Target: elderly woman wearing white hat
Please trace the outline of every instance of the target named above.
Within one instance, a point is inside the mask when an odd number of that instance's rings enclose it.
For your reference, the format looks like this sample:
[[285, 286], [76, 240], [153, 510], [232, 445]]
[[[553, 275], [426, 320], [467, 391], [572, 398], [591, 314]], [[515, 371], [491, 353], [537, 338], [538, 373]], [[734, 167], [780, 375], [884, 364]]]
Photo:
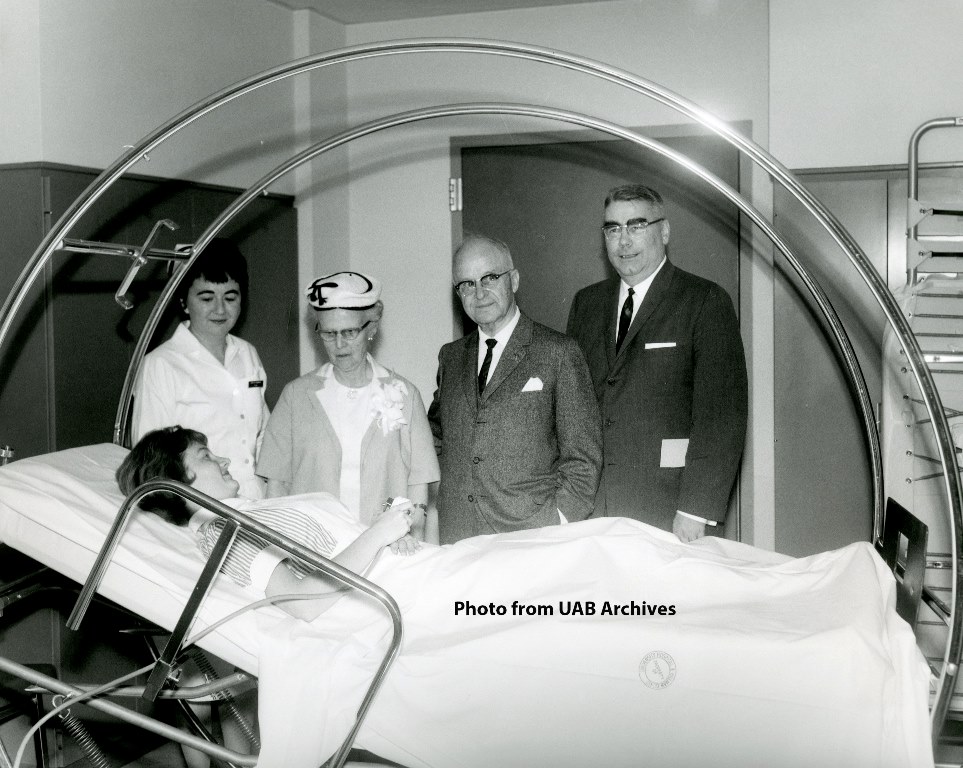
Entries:
[[[307, 289], [308, 302], [316, 312], [317, 330], [330, 362], [286, 385], [268, 422], [257, 464], [257, 473], [268, 480], [268, 497], [322, 491], [336, 495], [363, 523], [368, 525], [391, 497], [405, 497], [426, 514], [429, 483], [439, 480], [439, 469], [424, 405], [416, 387], [403, 377], [379, 364], [368, 351], [378, 329], [383, 310], [380, 281], [364, 274], [346, 271], [318, 278]], [[417, 537], [436, 541], [437, 523], [421, 514], [413, 522], [412, 529]]]

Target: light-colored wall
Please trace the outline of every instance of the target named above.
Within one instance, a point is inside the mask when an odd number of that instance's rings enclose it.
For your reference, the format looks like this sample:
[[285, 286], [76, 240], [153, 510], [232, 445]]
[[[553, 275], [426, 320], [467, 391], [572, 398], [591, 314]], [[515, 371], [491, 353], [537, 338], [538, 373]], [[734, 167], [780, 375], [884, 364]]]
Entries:
[[[48, 161], [100, 168], [108, 166], [144, 135], [197, 101], [241, 79], [292, 59], [292, 12], [259, 0], [166, 0], [160, 3], [147, 0], [6, 0], [0, 6], [0, 32], [3, 36], [1, 84], [5, 115], [0, 127], [0, 162]], [[183, 131], [133, 168], [136, 172], [165, 176], [184, 176], [201, 181], [239, 185], [249, 183], [289, 154], [293, 133], [293, 99], [290, 85], [284, 84], [258, 100], [257, 108], [231, 105]], [[35, 137], [26, 147], [23, 136]]]
[[[299, 271], [298, 288], [303, 289], [316, 277], [349, 266], [349, 243], [348, 166], [347, 150], [343, 148], [325, 154], [322, 158], [303, 165], [295, 172], [296, 200], [298, 211]], [[344, 129], [347, 121], [347, 77], [344, 67], [327, 67], [294, 79], [295, 123], [299, 143], [306, 147]], [[294, 55], [298, 58], [345, 47], [345, 27], [308, 11], [297, 11], [293, 13]], [[313, 330], [313, 313], [305, 302], [301, 302], [300, 369], [303, 374], [319, 365], [319, 346]]]
[[8, 0], [0, 6], [0, 103], [3, 107], [0, 117], [0, 163], [19, 162], [29, 158], [42, 157], [42, 135], [40, 43], [40, 15], [37, 0]]
[[[963, 4], [955, 0], [770, 0], [770, 73], [771, 151], [792, 169], [906, 163], [908, 142], [913, 131], [923, 122], [938, 117], [963, 115], [963, 47], [958, 36], [963, 26]], [[921, 160], [963, 157], [963, 131], [932, 133], [921, 146]]]

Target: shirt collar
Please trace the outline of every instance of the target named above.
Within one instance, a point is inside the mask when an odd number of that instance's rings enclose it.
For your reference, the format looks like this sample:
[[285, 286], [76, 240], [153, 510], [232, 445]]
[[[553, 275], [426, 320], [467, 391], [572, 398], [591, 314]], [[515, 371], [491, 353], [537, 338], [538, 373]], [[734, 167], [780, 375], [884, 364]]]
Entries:
[[[198, 355], [202, 353], [211, 356], [209, 351], [204, 347], [194, 334], [190, 332], [190, 320], [185, 320], [178, 325], [172, 337], [172, 341], [181, 348], [185, 354]], [[226, 341], [225, 364], [238, 350], [237, 340], [232, 334], [227, 334]]]
[[520, 317], [520, 311], [516, 305], [514, 308], [514, 314], [507, 324], [492, 336], [484, 333], [479, 326], [479, 332], [480, 346], [484, 346], [485, 339], [494, 338], [502, 349], [507, 343], [519, 321]]
[[655, 278], [664, 266], [667, 260], [664, 255], [663, 258], [653, 273], [644, 280], [633, 286], [629, 286], [624, 279], [620, 279], [619, 293], [620, 305], [628, 293], [629, 287], [633, 288], [634, 296], [638, 297], [642, 297], [646, 294]]

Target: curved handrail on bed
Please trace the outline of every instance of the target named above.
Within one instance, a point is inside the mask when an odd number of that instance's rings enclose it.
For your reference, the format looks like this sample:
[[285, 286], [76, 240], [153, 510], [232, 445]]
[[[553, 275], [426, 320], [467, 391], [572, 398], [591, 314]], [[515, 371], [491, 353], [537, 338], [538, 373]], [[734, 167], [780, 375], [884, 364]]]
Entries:
[[[77, 630], [102, 580], [113, 555], [139, 501], [147, 495], [160, 491], [172, 492], [181, 497], [196, 504], [286, 552], [304, 563], [373, 598], [385, 609], [392, 622], [392, 637], [385, 654], [359, 707], [355, 722], [339, 750], [328, 763], [332, 768], [340, 768], [345, 761], [371, 704], [400, 648], [403, 632], [401, 612], [395, 600], [382, 588], [338, 564], [278, 533], [254, 519], [180, 482], [169, 480], [152, 480], [138, 487], [124, 500], [67, 621], [67, 627]], [[202, 589], [205, 596], [209, 585], [199, 583], [194, 592]], [[183, 638], [177, 638], [178, 646]], [[199, 608], [197, 603], [192, 612]]]
[[[9, 332], [13, 317], [26, 297], [27, 291], [65, 235], [96, 200], [129, 168], [173, 134], [220, 106], [271, 83], [328, 66], [384, 56], [414, 53], [470, 53], [503, 56], [556, 66], [602, 79], [654, 100], [703, 125], [728, 142], [779, 183], [812, 215], [849, 259], [881, 307], [907, 357], [908, 365], [916, 380], [936, 436], [939, 459], [944, 469], [944, 485], [950, 513], [952, 560], [955, 571], [952, 586], [952, 619], [932, 714], [934, 739], [938, 738], [949, 704], [963, 647], [963, 611], [957, 610], [962, 574], [956, 559], [963, 548], [963, 487], [950, 430], [935, 383], [907, 321], [887, 287], [857, 243], [833, 215], [796, 177], [768, 152], [692, 102], [655, 83], [614, 67], [572, 54], [534, 46], [490, 40], [456, 39], [412, 39], [355, 46], [302, 58], [241, 81], [195, 104], [149, 134], [95, 179], [44, 238], [18, 278], [0, 310], [0, 350]], [[882, 473], [878, 434], [874, 420], [864, 415], [864, 426], [870, 447], [874, 489], [874, 536], [880, 536], [882, 517]], [[851, 381], [856, 391], [860, 391], [859, 376]], [[135, 355], [130, 368], [135, 371], [140, 362]], [[199, 242], [192, 259], [202, 250], [204, 243]], [[833, 325], [823, 306], [824, 318]]]

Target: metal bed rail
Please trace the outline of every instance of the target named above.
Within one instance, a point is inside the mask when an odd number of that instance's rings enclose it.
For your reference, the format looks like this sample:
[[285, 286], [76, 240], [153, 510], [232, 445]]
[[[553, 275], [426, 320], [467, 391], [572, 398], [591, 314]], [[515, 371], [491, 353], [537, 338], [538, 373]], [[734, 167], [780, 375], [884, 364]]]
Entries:
[[[225, 520], [225, 526], [211, 555], [145, 687], [144, 697], [153, 699], [158, 696], [183, 646], [184, 641], [237, 533], [244, 530], [283, 550], [303, 563], [372, 598], [384, 608], [392, 623], [391, 641], [358, 709], [355, 721], [341, 746], [328, 763], [332, 768], [340, 768], [344, 763], [373, 700], [400, 648], [403, 631], [401, 612], [395, 600], [382, 588], [273, 530], [244, 514], [184, 484], [169, 480], [154, 480], [140, 486], [126, 498], [118, 513], [67, 621], [68, 628], [78, 629], [116, 550], [139, 501], [149, 494], [161, 491], [172, 492], [212, 512]], [[67, 695], [77, 695], [83, 691], [75, 686], [66, 686], [58, 681], [53, 687], [38, 679], [37, 673], [0, 657], [0, 667], [50, 690]], [[125, 716], [128, 710], [113, 704], [110, 713], [161, 735], [169, 734], [168, 726], [158, 723], [164, 730], [146, 726], [145, 721], [156, 722], [139, 714], [135, 720]], [[174, 739], [204, 751], [210, 751], [210, 744], [190, 736], [190, 741]], [[228, 760], [243, 765], [254, 765], [239, 758], [247, 757], [229, 752]], [[215, 758], [228, 757], [218, 749]], [[26, 669], [30, 675], [19, 674]]]

